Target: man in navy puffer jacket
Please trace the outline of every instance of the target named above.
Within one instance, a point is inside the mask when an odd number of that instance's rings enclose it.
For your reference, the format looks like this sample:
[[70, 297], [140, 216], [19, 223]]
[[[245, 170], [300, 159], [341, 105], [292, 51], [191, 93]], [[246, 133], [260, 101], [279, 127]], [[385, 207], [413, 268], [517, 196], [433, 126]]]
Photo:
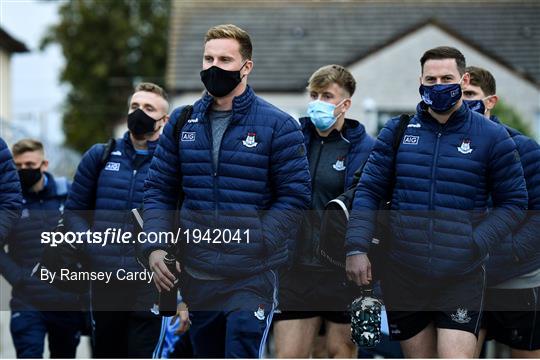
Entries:
[[[85, 232], [90, 229], [95, 233], [104, 234], [108, 228], [129, 232], [134, 231], [130, 210], [142, 206], [144, 182], [162, 129], [168, 119], [168, 103], [166, 94], [159, 86], [149, 83], [141, 83], [136, 88], [129, 102], [128, 125], [129, 130], [121, 139], [117, 139], [104, 165], [101, 160], [106, 147], [98, 143], [85, 153], [78, 167], [65, 207], [65, 222], [67, 230], [75, 232]], [[95, 279], [91, 286], [91, 299], [95, 357], [151, 357], [160, 332], [161, 319], [150, 311], [157, 299], [155, 288], [151, 283], [151, 276], [136, 260], [134, 243], [109, 242], [94, 243], [88, 242], [81, 244], [88, 263], [88, 271], [95, 275], [101, 274], [110, 275], [108, 279]]]
[[346, 117], [352, 103], [351, 99], [356, 88], [356, 81], [350, 72], [340, 65], [333, 64], [321, 67], [312, 74], [308, 82], [308, 90], [312, 99], [307, 108], [308, 117], [299, 119], [303, 131], [312, 180], [312, 200], [310, 210], [303, 219], [296, 243], [295, 255], [290, 268], [280, 273], [279, 308], [274, 319], [274, 340], [277, 358], [303, 358], [310, 357], [320, 328], [322, 322], [326, 329], [325, 340], [329, 358], [356, 357], [356, 347], [350, 337], [350, 314], [347, 308], [358, 293], [356, 285], [350, 286], [342, 269], [337, 270], [325, 264], [319, 253], [321, 219], [324, 208], [329, 201], [339, 196], [352, 185], [355, 173], [367, 159], [375, 141], [367, 132], [361, 122]]
[[21, 216], [7, 238], [8, 253], [0, 252], [0, 271], [13, 287], [10, 305], [12, 312], [10, 328], [18, 358], [39, 358], [43, 356], [45, 337], [48, 333], [49, 346], [51, 357], [71, 358], [75, 356], [83, 324], [83, 314], [78, 311], [81, 305], [78, 296], [60, 291], [48, 283], [31, 276], [32, 269], [39, 260], [46, 245], [40, 242], [42, 232], [54, 230], [62, 213], [70, 184], [65, 178], [56, 178], [47, 172], [48, 164], [42, 143], [33, 139], [22, 139], [12, 146], [13, 159], [18, 171], [24, 198]]
[[22, 201], [21, 187], [15, 166], [9, 149], [3, 139], [0, 137], [0, 223], [0, 245], [3, 246], [12, 227], [19, 217]]
[[[529, 212], [526, 218], [512, 234], [504, 238], [490, 256], [487, 268], [488, 290], [487, 288], [483, 324], [480, 339], [483, 339], [486, 329], [488, 339], [494, 339], [511, 347], [513, 358], [540, 358], [540, 301], [539, 297], [540, 283], [540, 238], [537, 233], [540, 228], [540, 144], [505, 124], [506, 129], [516, 144], [520, 157], [527, 186]], [[470, 85], [464, 89], [463, 94], [469, 107], [495, 122], [500, 123], [497, 117], [490, 114], [498, 100], [495, 77], [488, 71], [477, 67], [468, 67], [467, 71], [471, 77]], [[478, 350], [484, 341], [479, 341]]]
[[[485, 282], [485, 271], [483, 265], [488, 255], [502, 238], [516, 228], [525, 215], [527, 204], [527, 194], [521, 166], [515, 144], [504, 127], [484, 119], [481, 115], [470, 110], [462, 101], [462, 87], [469, 85], [469, 75], [465, 71], [465, 58], [456, 48], [438, 47], [425, 52], [420, 61], [422, 70], [420, 92], [423, 101], [417, 106], [417, 112], [408, 124], [396, 156], [394, 166], [392, 145], [399, 119], [391, 119], [380, 133], [358, 185], [347, 236], [347, 274], [358, 284], [367, 284], [371, 278], [370, 263], [366, 254], [374, 232], [374, 215], [381, 199], [391, 198], [390, 224], [392, 232], [381, 286], [388, 311], [391, 338], [400, 340], [405, 357], [473, 357], [477, 339]], [[488, 199], [493, 198], [493, 208], [488, 214]]]
[[[310, 179], [303, 137], [298, 124], [293, 118], [257, 96], [247, 84], [247, 77], [253, 68], [251, 39], [245, 31], [233, 25], [220, 25], [210, 29], [206, 35], [201, 79], [208, 91], [193, 105], [193, 112], [183, 127], [177, 143], [172, 125], [178, 120], [181, 108], [174, 111], [157, 148], [146, 184], [144, 206], [144, 232], [170, 231], [180, 189], [184, 195], [181, 207], [180, 228], [188, 233], [180, 247], [180, 261], [182, 268], [180, 282], [183, 297], [190, 310], [212, 310], [192, 312], [190, 333], [195, 357], [253, 357], [262, 356], [277, 297], [276, 269], [288, 260], [288, 239], [295, 235], [302, 210], [308, 207], [310, 199]], [[167, 244], [144, 244], [142, 251], [155, 275], [156, 285], [163, 291], [171, 288], [175, 277], [163, 263]], [[228, 230], [239, 235], [231, 241], [227, 239]], [[201, 239], [200, 233], [208, 235]]]

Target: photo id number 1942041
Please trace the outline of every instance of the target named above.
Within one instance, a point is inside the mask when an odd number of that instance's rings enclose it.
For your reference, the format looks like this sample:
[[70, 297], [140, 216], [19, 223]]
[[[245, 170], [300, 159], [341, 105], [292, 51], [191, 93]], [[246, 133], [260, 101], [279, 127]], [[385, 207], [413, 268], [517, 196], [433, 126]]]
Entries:
[[185, 241], [188, 245], [190, 243], [197, 244], [203, 242], [218, 244], [243, 243], [250, 244], [250, 230], [248, 229], [243, 230], [239, 229], [207, 229], [203, 230], [199, 229], [184, 229], [183, 233]]

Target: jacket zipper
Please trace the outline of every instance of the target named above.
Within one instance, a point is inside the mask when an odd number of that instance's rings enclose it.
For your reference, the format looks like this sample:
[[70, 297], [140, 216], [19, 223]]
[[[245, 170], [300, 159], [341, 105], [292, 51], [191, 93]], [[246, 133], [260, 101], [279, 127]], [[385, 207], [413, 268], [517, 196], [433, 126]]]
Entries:
[[234, 115], [234, 111], [233, 111], [229, 122], [222, 135], [218, 149], [217, 164], [214, 164], [213, 155], [213, 138], [210, 121], [206, 129], [208, 136], [210, 140], [210, 157], [212, 165], [213, 188], [214, 198], [214, 222], [217, 223], [218, 215], [218, 207], [219, 203], [218, 194], [218, 186], [219, 172], [221, 151], [222, 143], [224, 138], [227, 133], [232, 121]]
[[[213, 137], [210, 120], [207, 118], [208, 122], [205, 127], [206, 134], [209, 140], [209, 151], [211, 166], [211, 174], [213, 182], [214, 205], [214, 223], [217, 218], [217, 175], [216, 164], [214, 164], [213, 155]], [[219, 161], [219, 153], [218, 155], [218, 163]]]
[[[317, 176], [319, 163], [322, 151], [325, 143], [324, 140], [321, 140], [320, 143], [320, 147], [319, 147], [316, 159], [313, 173], [312, 184], [312, 189], [315, 189], [316, 180]], [[313, 206], [313, 198], [312, 196], [311, 205], [311, 209]]]
[[[312, 181], [312, 189], [314, 190], [315, 188], [319, 164], [321, 155], [325, 144], [325, 140], [321, 140], [317, 155], [316, 157], [314, 169], [312, 176], [313, 176]], [[311, 256], [313, 260], [317, 261], [318, 259], [318, 248], [314, 246], [313, 245], [311, 250], [312, 252]], [[310, 210], [311, 209], [313, 209], [313, 202], [314, 200], [312, 195], [311, 200]], [[311, 210], [310, 213], [310, 217], [313, 216], [313, 212]], [[313, 219], [310, 219], [310, 222], [313, 223]], [[311, 235], [312, 236], [313, 235], [313, 231], [312, 230]]]
[[431, 172], [430, 198], [429, 203], [430, 218], [429, 227], [429, 257], [430, 271], [431, 271], [432, 256], [433, 242], [432, 244], [433, 234], [433, 218], [431, 213], [434, 209], [434, 202], [435, 182], [436, 166], [438, 162], [438, 156], [440, 144], [440, 139], [442, 135], [441, 129], [439, 128], [436, 141], [434, 155]]
[[129, 194], [128, 211], [130, 211], [132, 206], [132, 202], [133, 190], [135, 180], [137, 173], [137, 169], [133, 169], [130, 183]]

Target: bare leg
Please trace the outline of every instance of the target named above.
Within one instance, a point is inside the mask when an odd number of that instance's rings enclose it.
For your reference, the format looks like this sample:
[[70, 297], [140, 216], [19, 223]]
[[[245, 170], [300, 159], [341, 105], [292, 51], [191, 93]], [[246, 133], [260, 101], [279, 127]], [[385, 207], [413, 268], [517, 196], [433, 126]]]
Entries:
[[476, 347], [475, 351], [474, 358], [479, 358], [482, 350], [483, 345], [485, 340], [486, 334], [486, 329], [480, 329], [479, 333]]
[[475, 355], [475, 351], [477, 344], [477, 337], [472, 333], [461, 330], [438, 328], [437, 331], [437, 339], [438, 337], [437, 347], [438, 357], [443, 358], [473, 358]]
[[437, 358], [437, 333], [433, 323], [431, 323], [427, 326], [415, 336], [409, 339], [400, 342], [401, 347], [405, 357], [408, 358]]
[[351, 339], [351, 324], [343, 324], [326, 321], [327, 329], [327, 336], [326, 341], [328, 352], [328, 358], [357, 358], [357, 348]]
[[536, 358], [536, 359], [540, 358], [540, 350], [527, 351], [525, 350], [515, 349], [511, 349], [511, 357], [514, 358]]
[[274, 323], [274, 337], [276, 353], [276, 358], [310, 358], [315, 338], [319, 330], [321, 322], [321, 317], [312, 317], [314, 318], [303, 319], [281, 320]]

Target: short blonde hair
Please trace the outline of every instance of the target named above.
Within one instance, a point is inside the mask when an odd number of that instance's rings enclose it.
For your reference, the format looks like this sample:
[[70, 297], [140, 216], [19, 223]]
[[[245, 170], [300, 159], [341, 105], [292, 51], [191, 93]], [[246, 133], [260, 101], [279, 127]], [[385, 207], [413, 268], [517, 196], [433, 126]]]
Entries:
[[158, 95], [168, 102], [168, 96], [164, 89], [161, 87], [153, 83], [147, 82], [143, 82], [138, 84], [137, 84], [134, 89], [134, 93], [141, 91], [150, 92]]
[[206, 43], [211, 40], [218, 39], [233, 39], [237, 41], [240, 46], [239, 50], [243, 60], [247, 59], [250, 60], [252, 59], [252, 52], [253, 50], [251, 40], [249, 34], [244, 30], [235, 25], [231, 24], [224, 24], [222, 25], [218, 25], [211, 28], [206, 33], [204, 42]]
[[12, 147], [12, 152], [13, 156], [18, 156], [24, 153], [29, 152], [38, 151], [42, 154], [44, 155], [44, 148], [43, 144], [39, 141], [34, 139], [27, 138], [19, 141], [15, 143]]
[[307, 89], [310, 91], [320, 92], [325, 89], [333, 83], [335, 83], [347, 91], [350, 97], [354, 94], [356, 86], [356, 82], [353, 76], [347, 69], [339, 65], [333, 64], [321, 67], [312, 74], [309, 80]]

